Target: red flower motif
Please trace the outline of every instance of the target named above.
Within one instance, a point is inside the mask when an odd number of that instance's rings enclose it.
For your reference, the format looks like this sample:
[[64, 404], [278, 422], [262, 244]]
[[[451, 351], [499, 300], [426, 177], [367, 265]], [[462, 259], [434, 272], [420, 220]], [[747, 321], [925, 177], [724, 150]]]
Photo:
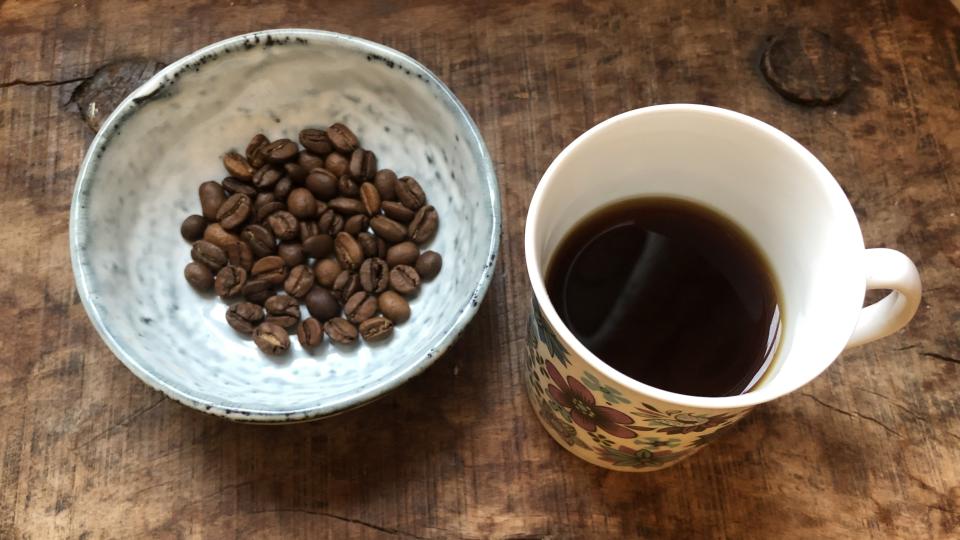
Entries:
[[578, 425], [589, 432], [595, 432], [598, 427], [612, 435], [623, 438], [636, 438], [636, 433], [624, 426], [632, 423], [632, 418], [626, 414], [610, 407], [597, 405], [595, 397], [589, 389], [572, 376], [567, 376], [566, 381], [550, 361], [546, 361], [545, 366], [547, 371], [554, 384], [548, 385], [548, 391], [555, 401], [565, 408], [569, 409], [572, 420]]

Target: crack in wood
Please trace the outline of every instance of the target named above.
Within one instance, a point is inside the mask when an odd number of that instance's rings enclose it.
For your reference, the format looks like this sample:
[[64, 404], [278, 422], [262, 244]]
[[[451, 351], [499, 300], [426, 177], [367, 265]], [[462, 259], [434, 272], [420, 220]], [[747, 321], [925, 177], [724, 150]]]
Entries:
[[915, 411], [887, 396], [878, 392], [862, 387], [855, 387], [855, 389], [877, 396], [894, 406], [911, 415], [918, 419], [926, 421], [927, 420], [925, 416]]
[[159, 399], [149, 405], [138, 410], [114, 424], [98, 433], [84, 442], [73, 447], [73, 451], [79, 450], [91, 444], [97, 440], [107, 435], [117, 428], [126, 427], [129, 423], [150, 411], [165, 401], [166, 397], [161, 395]]
[[[887, 401], [896, 407], [912, 415], [916, 419], [930, 426], [935, 426], [937, 425], [926, 416], [898, 403], [894, 400], [880, 393], [861, 387], [855, 387], [855, 389], [875, 395]], [[952, 432], [946, 430], [942, 430], [943, 433], [960, 441], [960, 436]], [[935, 434], [942, 433], [934, 428], [932, 431]]]
[[383, 526], [357, 519], [322, 511], [291, 508], [274, 509], [253, 511], [249, 514], [276, 513], [298, 513], [325, 517], [370, 528], [388, 534], [412, 538], [419, 540], [428, 540], [428, 538], [420, 536], [397, 529]]
[[5, 88], [19, 86], [40, 86], [51, 87], [87, 81], [90, 77], [86, 75], [85, 77], [81, 77], [62, 80], [40, 80], [34, 81], [19, 79], [20, 78], [7, 82], [0, 83], [0, 88]]
[[925, 352], [921, 351], [920, 354], [921, 356], [925, 356], [933, 358], [952, 363], [960, 364], [960, 359], [945, 355], [937, 353], [929, 352]]
[[876, 424], [888, 432], [897, 436], [903, 439], [903, 435], [897, 431], [889, 427], [879, 420], [870, 416], [862, 414], [858, 411], [851, 412], [827, 403], [823, 401], [811, 394], [802, 392], [801, 395], [806, 396], [822, 406], [839, 413], [843, 414], [852, 418], [860, 418]]

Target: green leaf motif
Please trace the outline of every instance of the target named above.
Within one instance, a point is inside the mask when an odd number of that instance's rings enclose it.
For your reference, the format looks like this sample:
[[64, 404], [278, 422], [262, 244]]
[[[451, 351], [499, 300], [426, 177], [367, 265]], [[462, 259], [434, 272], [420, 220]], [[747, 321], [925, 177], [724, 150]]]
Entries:
[[629, 404], [630, 400], [626, 398], [616, 389], [602, 384], [596, 376], [589, 372], [585, 372], [581, 377], [581, 381], [590, 389], [602, 393], [604, 398], [608, 403], [613, 404], [620, 403], [625, 404]]
[[550, 355], [557, 359], [564, 367], [569, 367], [570, 363], [568, 358], [569, 352], [546, 322], [540, 307], [538, 303], [534, 299], [533, 306], [533, 311], [532, 315], [537, 329], [537, 334], [546, 347]]

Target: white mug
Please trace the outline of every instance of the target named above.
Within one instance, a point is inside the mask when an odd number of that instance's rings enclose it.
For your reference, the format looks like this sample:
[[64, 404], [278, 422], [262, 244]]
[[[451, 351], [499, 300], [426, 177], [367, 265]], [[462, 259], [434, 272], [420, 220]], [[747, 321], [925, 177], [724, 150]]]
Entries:
[[[526, 369], [527, 390], [537, 416], [557, 442], [584, 460], [613, 470], [646, 471], [667, 467], [694, 453], [755, 406], [799, 389], [827, 368], [843, 350], [889, 335], [904, 326], [916, 312], [922, 294], [916, 266], [902, 253], [888, 249], [865, 249], [859, 224], [847, 198], [832, 175], [810, 152], [784, 133], [756, 119], [732, 111], [700, 105], [676, 104], [646, 107], [621, 114], [590, 129], [561, 152], [546, 171], [535, 192], [528, 212], [525, 234], [525, 257], [534, 296], [529, 330]], [[662, 390], [623, 375], [588, 350], [563, 323], [550, 301], [544, 283], [546, 268], [559, 243], [578, 221], [595, 210], [617, 201], [643, 196], [664, 196], [688, 200], [717, 211], [739, 225], [765, 253], [779, 286], [784, 325], [776, 358], [758, 386], [740, 395], [721, 397], [689, 396]], [[892, 289], [883, 300], [863, 308], [867, 289]]]

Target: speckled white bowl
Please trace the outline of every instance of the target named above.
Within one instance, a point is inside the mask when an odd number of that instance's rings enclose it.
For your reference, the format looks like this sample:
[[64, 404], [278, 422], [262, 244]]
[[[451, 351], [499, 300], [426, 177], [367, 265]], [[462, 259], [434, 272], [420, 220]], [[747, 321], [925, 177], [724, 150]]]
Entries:
[[[70, 247], [77, 289], [94, 326], [115, 355], [143, 381], [185, 405], [235, 420], [267, 422], [303, 421], [333, 414], [371, 401], [424, 370], [452, 344], [476, 311], [494, 271], [500, 232], [500, 205], [496, 177], [481, 135], [461, 103], [435, 75], [410, 57], [382, 45], [349, 36], [314, 30], [272, 30], [233, 37], [192, 53], [161, 71], [120, 104], [94, 139], [80, 169], [71, 208]], [[179, 224], [186, 215], [200, 212], [196, 189], [202, 181], [224, 177], [220, 156], [230, 148], [242, 149], [255, 132], [294, 139], [304, 126], [323, 127], [339, 120], [355, 130], [363, 145], [376, 152], [381, 166], [418, 178], [441, 217], [440, 230], [428, 247], [444, 255], [444, 269], [412, 302], [412, 320], [398, 327], [389, 341], [376, 346], [341, 348], [325, 343], [310, 355], [294, 340], [289, 354], [279, 358], [262, 355], [251, 341], [235, 333], [223, 320], [227, 306], [216, 297], [199, 295], [183, 280], [182, 269], [189, 260], [190, 246], [179, 237]]]

